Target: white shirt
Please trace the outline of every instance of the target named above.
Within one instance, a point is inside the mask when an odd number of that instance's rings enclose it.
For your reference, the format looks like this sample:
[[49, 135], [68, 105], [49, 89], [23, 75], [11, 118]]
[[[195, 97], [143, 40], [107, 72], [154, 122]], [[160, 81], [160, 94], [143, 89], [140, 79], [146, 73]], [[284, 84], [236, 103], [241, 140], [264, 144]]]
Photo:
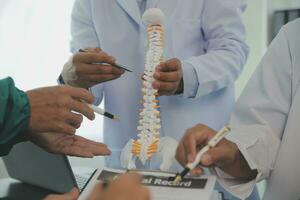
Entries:
[[246, 183], [232, 178], [225, 175], [218, 169], [218, 174], [220, 181], [224, 187], [242, 199], [248, 196], [253, 188], [256, 182], [264, 179], [268, 179], [264, 200], [296, 200], [300, 199], [300, 161], [299, 157], [300, 149], [300, 89], [299, 85], [300, 81], [300, 20], [297, 20], [284, 27], [270, 46], [260, 65], [251, 79], [239, 100], [237, 104], [231, 121], [232, 131], [227, 138], [237, 144], [240, 150], [252, 169], [256, 169], [258, 172], [256, 179]]

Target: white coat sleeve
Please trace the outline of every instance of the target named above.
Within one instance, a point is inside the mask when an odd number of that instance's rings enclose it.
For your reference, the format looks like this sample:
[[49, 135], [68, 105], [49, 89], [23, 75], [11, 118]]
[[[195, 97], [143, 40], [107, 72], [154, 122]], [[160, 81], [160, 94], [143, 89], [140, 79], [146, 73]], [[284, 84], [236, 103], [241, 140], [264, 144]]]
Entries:
[[202, 31], [205, 41], [205, 49], [206, 53], [204, 55], [192, 57], [182, 61], [184, 66], [183, 69], [189, 70], [188, 74], [195, 74], [195, 77], [190, 78], [184, 74], [184, 97], [193, 98], [197, 98], [219, 90], [233, 84], [240, 74], [248, 57], [249, 49], [245, 42], [245, 28], [241, 16], [246, 6], [243, 0], [205, 0], [202, 12]]
[[285, 31], [284, 27], [270, 46], [260, 65], [252, 77], [238, 101], [234, 112], [231, 121], [232, 132], [228, 134], [227, 138], [236, 144], [245, 158], [251, 168], [259, 171], [256, 179], [246, 183], [240, 180], [232, 179], [232, 177], [227, 177], [218, 170], [219, 182], [230, 192], [243, 199], [250, 195], [257, 181], [267, 178], [272, 170], [274, 165], [291, 104], [292, 96], [292, 67], [290, 53]]
[[[71, 21], [71, 42], [70, 44], [72, 53], [76, 53], [80, 49], [91, 47], [91, 48], [96, 47], [101, 47], [94, 27], [92, 16], [92, 8], [90, 0], [76, 0], [73, 7]], [[62, 74], [63, 78], [65, 82], [75, 82], [72, 80], [78, 80], [74, 71], [74, 67], [72, 61], [72, 57], [64, 67]], [[96, 105], [100, 104], [103, 98], [103, 84], [94, 85], [90, 90], [96, 98]]]
[[71, 45], [71, 50], [73, 53], [78, 51], [79, 49], [83, 49], [89, 47], [100, 47], [100, 45], [94, 26], [92, 16], [93, 8], [92, 10], [91, 1], [89, 0], [76, 0], [73, 7], [71, 19], [71, 35], [72, 37], [70, 47]]

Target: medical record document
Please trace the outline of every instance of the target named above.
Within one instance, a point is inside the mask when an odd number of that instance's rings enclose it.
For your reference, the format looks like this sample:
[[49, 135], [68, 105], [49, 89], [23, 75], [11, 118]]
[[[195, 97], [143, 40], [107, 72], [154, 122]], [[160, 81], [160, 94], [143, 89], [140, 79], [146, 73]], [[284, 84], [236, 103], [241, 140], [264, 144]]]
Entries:
[[[214, 186], [215, 186], [216, 178], [215, 176], [202, 176], [198, 178], [184, 178], [180, 183], [176, 183], [168, 178], [176, 176], [172, 173], [153, 171], [137, 171], [133, 171], [142, 175], [143, 177], [142, 183], [149, 188], [151, 195], [151, 200], [187, 200], [185, 199], [194, 200], [211, 200], [212, 198]], [[110, 169], [98, 169], [93, 176], [81, 194], [79, 200], [87, 199], [88, 196], [92, 190], [96, 182], [101, 182], [107, 185], [121, 174], [125, 173], [126, 171]]]

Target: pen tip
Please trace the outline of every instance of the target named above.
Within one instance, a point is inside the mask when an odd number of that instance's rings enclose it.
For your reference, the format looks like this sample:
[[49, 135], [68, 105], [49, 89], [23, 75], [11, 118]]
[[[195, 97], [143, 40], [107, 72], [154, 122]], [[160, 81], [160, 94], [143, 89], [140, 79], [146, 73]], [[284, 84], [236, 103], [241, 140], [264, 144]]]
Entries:
[[120, 117], [116, 116], [114, 116], [113, 119], [116, 120], [120, 120]]
[[178, 183], [182, 181], [182, 177], [179, 175], [177, 175], [174, 181], [174, 183]]
[[170, 179], [167, 180], [174, 182], [174, 183], [178, 183], [182, 181], [182, 177], [180, 173], [178, 173], [174, 176], [168, 178]]

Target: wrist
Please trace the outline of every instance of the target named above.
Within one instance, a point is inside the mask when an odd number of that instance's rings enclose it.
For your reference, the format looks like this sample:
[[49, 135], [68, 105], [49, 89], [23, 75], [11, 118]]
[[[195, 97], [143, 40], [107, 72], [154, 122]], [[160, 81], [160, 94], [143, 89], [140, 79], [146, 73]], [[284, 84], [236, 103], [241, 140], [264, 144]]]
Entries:
[[257, 174], [257, 171], [251, 169], [243, 155], [240, 151], [236, 144], [232, 143], [233, 147], [233, 151], [231, 162], [225, 163], [227, 164], [219, 168], [228, 174], [236, 178], [247, 179], [249, 179], [250, 180], [255, 178]]
[[67, 62], [65, 64], [59, 78], [59, 82], [73, 87], [77, 87], [86, 88], [87, 90], [88, 86], [83, 82], [85, 81], [81, 81], [76, 73], [76, 67], [73, 62], [73, 56], [71, 56]]

